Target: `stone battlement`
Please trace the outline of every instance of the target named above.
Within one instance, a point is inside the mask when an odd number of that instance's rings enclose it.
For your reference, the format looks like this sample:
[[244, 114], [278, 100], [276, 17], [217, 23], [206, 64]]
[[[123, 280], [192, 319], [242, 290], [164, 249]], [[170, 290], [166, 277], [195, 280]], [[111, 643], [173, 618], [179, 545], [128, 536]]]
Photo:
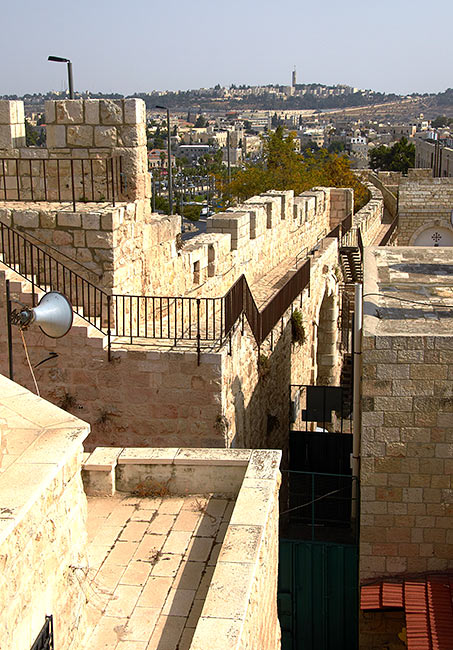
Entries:
[[[23, 101], [0, 100], [0, 159], [6, 159], [0, 166], [0, 198], [4, 197], [5, 185], [10, 198], [19, 198], [19, 191], [26, 200], [33, 200], [31, 187], [33, 179], [35, 198], [40, 192], [45, 200], [57, 200], [61, 193], [66, 191], [65, 200], [72, 200], [67, 192], [73, 174], [77, 201], [85, 201], [88, 193], [91, 199], [108, 196], [109, 173], [116, 175], [117, 194], [124, 200], [148, 199], [151, 195], [150, 180], [147, 165], [146, 132], [146, 112], [143, 100], [136, 99], [118, 100], [49, 100], [45, 104], [47, 148], [26, 147]], [[112, 158], [121, 159], [121, 169], [111, 170], [102, 164], [102, 160]], [[80, 162], [71, 169], [70, 160], [86, 160], [84, 167]], [[61, 160], [58, 167], [51, 162]]]

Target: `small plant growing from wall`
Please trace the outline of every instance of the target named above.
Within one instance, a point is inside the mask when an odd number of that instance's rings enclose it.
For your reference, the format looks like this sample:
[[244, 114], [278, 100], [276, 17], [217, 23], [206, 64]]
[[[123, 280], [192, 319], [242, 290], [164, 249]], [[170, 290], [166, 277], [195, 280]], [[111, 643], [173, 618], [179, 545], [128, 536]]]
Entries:
[[179, 255], [184, 246], [184, 242], [182, 238], [182, 234], [180, 233], [179, 232], [176, 236], [175, 243], [176, 249], [178, 253]]
[[63, 396], [61, 398], [58, 403], [59, 408], [68, 411], [68, 410], [77, 408], [79, 405], [75, 396], [67, 392], [65, 392]]
[[338, 283], [342, 283], [343, 281], [343, 276], [342, 271], [339, 265], [336, 265], [333, 271]]
[[270, 361], [269, 357], [264, 354], [260, 354], [259, 358], [258, 359], [258, 372], [259, 378], [263, 379], [267, 377], [269, 375], [270, 371]]
[[133, 495], [137, 496], [141, 498], [150, 497], [163, 497], [170, 496], [169, 484], [169, 480], [164, 483], [159, 482], [149, 478], [145, 478], [144, 480], [137, 484], [133, 490], [131, 491]]
[[227, 435], [226, 434], [228, 430], [229, 424], [228, 420], [225, 415], [219, 413], [216, 417], [214, 425], [214, 427], [217, 431], [223, 435]]
[[292, 313], [291, 320], [292, 342], [295, 344], [303, 345], [306, 340], [306, 334], [305, 329], [302, 318], [302, 313], [300, 310], [296, 310]]

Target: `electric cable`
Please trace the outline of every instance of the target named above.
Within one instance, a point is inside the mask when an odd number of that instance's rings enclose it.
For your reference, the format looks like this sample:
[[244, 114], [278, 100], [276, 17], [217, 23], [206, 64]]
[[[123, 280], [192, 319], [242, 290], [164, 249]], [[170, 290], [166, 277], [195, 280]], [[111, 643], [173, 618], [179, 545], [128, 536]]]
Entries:
[[403, 302], [420, 305], [432, 307], [449, 308], [453, 309], [453, 305], [449, 305], [437, 303], [433, 303], [413, 300], [411, 299], [401, 298], [397, 296], [393, 296], [388, 294], [376, 293], [363, 294], [363, 298], [371, 296], [381, 297], [393, 299]]
[[280, 515], [286, 514], [295, 510], [297, 510], [308, 506], [311, 505], [316, 502], [334, 494], [341, 492], [348, 488], [350, 486], [345, 486], [347, 487], [340, 488], [324, 494], [306, 503], [302, 504], [281, 512]]
[[19, 329], [20, 332], [24, 348], [25, 354], [30, 370], [34, 383], [37, 395], [40, 397], [40, 393], [38, 385], [35, 376], [29, 357], [27, 347], [22, 328]]

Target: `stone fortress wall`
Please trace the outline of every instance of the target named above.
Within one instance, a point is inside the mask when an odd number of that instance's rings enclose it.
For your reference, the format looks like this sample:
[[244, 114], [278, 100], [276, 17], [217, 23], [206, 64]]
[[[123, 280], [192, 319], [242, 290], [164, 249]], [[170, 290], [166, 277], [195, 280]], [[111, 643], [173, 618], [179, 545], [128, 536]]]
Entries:
[[[168, 595], [169, 617], [181, 622], [180, 614], [172, 609], [180, 597], [192, 596], [193, 648], [209, 648], [214, 629], [226, 646], [234, 639], [235, 647], [280, 648], [280, 628], [277, 609], [278, 507], [280, 451], [185, 449], [97, 448], [93, 454], [83, 454], [82, 442], [88, 434], [89, 425], [0, 375], [0, 490], [2, 507], [0, 521], [0, 624], [2, 650], [25, 650], [33, 646], [47, 617], [51, 615], [55, 648], [66, 650], [117, 646], [136, 647], [135, 638], [151, 637], [158, 615]], [[145, 607], [147, 572], [140, 572], [140, 578], [129, 577], [145, 561], [155, 567], [154, 552], [167, 561], [178, 561], [179, 575], [192, 579], [190, 591], [171, 569], [169, 576], [151, 576], [147, 584], [153, 588], [153, 608]], [[159, 521], [159, 533], [144, 533], [151, 521]], [[129, 609], [111, 610], [126, 599]], [[165, 627], [158, 644], [167, 647]], [[199, 567], [198, 583], [189, 569]], [[200, 555], [198, 544], [208, 549], [207, 555]], [[187, 518], [193, 522], [192, 533], [187, 530]], [[156, 584], [161, 604], [155, 601]], [[154, 550], [148, 542], [161, 542]], [[136, 489], [148, 485], [146, 492]]]
[[72, 175], [74, 179], [75, 200], [81, 202], [106, 200], [111, 190], [111, 165], [106, 163], [106, 159], [121, 157], [121, 179], [119, 164], [113, 170], [116, 181], [116, 194], [118, 199], [133, 201], [150, 197], [150, 181], [147, 164], [146, 131], [146, 115], [144, 101], [137, 99], [120, 100], [48, 100], [45, 105], [47, 148], [25, 147], [25, 135], [23, 101], [0, 100], [0, 199], [4, 194], [5, 187], [10, 199], [42, 201], [72, 201]]
[[[289, 390], [289, 383], [307, 384], [317, 380], [320, 365], [332, 370], [332, 382], [339, 370], [337, 321], [339, 305], [338, 274], [338, 243], [336, 238], [325, 238], [311, 257], [311, 284], [294, 303], [293, 308], [301, 310], [307, 339], [301, 347], [292, 344], [290, 308], [259, 351], [268, 358], [268, 371], [265, 377], [259, 371], [257, 346], [246, 319], [242, 335], [240, 322], [233, 331], [230, 354], [229, 344], [202, 352], [199, 366], [195, 349], [189, 346], [170, 349], [160, 346], [147, 347], [122, 345], [114, 346], [112, 363], [108, 363], [104, 336], [78, 317], [68, 336], [55, 342], [32, 328], [25, 335], [33, 365], [48, 357], [51, 351], [59, 355], [39, 366], [35, 373], [43, 395], [57, 405], [61, 405], [90, 422], [93, 428], [86, 446], [132, 444], [138, 446], [173, 446], [177, 445], [218, 447], [241, 446], [287, 446]], [[18, 333], [13, 331], [15, 379], [32, 390], [32, 382]], [[14, 280], [12, 288], [14, 298], [30, 304], [30, 287], [11, 271], [1, 273], [0, 310], [5, 314], [4, 287], [6, 275]], [[382, 203], [376, 199], [372, 212], [367, 205], [354, 217], [371, 228], [382, 219]], [[326, 318], [331, 324], [331, 334], [326, 337], [324, 329]], [[7, 372], [7, 357], [2, 360], [2, 371]], [[6, 332], [2, 330], [3, 342], [6, 348]], [[322, 197], [325, 191], [316, 191]], [[288, 390], [281, 391], [284, 383]]]
[[88, 590], [86, 534], [87, 501], [82, 484], [81, 471], [83, 455], [82, 444], [90, 429], [87, 424], [50, 404], [4, 377], [0, 377], [1, 412], [0, 425], [0, 492], [1, 496], [0, 523], [0, 623], [1, 645], [4, 650], [31, 648], [44, 624], [46, 615], [52, 614], [56, 647], [66, 650], [79, 648], [89, 620], [86, 604]]
[[[111, 292], [172, 296], [221, 297], [244, 272], [250, 286], [282, 262], [284, 267], [266, 287], [266, 300], [282, 286], [282, 277], [293, 272], [311, 251], [311, 285], [291, 307], [301, 309], [307, 338], [303, 346], [292, 346], [290, 308], [259, 351], [245, 318], [243, 335], [239, 322], [233, 330], [231, 343], [202, 352], [199, 366], [195, 347], [168, 349], [154, 342], [153, 347], [114, 345], [113, 362], [108, 364], [103, 335], [78, 318], [67, 337], [55, 342], [30, 329], [27, 333], [27, 342], [34, 364], [49, 356], [49, 351], [57, 351], [59, 357], [47, 361], [35, 371], [45, 397], [79, 414], [93, 426], [87, 446], [123, 444], [169, 446], [267, 446], [278, 439], [284, 449], [288, 430], [289, 383], [309, 383], [325, 376], [334, 381], [339, 372], [338, 335], [339, 292], [338, 241], [325, 236], [352, 211], [353, 190], [337, 188], [316, 188], [295, 198], [292, 191], [265, 193], [208, 219], [208, 232], [178, 247], [181, 217], [152, 215], [144, 190], [133, 202], [116, 205], [78, 203], [74, 213], [71, 205], [1, 203], [0, 220], [51, 245], [97, 273], [96, 284]], [[48, 106], [50, 128], [56, 127], [50, 141], [72, 146], [77, 134], [98, 133], [95, 124], [78, 123], [99, 109], [100, 122], [126, 114], [126, 101], [106, 106], [101, 103], [57, 102]], [[352, 217], [353, 228], [360, 227], [365, 245], [372, 242], [382, 222], [383, 202], [380, 193], [370, 185], [371, 201]], [[19, 336], [14, 337], [15, 372], [19, 382], [32, 388]], [[2, 288], [7, 275], [15, 280], [13, 290], [17, 299], [30, 303], [29, 287], [10, 271], [1, 273]], [[268, 372], [265, 378], [258, 370], [258, 354], [268, 357]], [[282, 375], [288, 383], [288, 394], [282, 394]], [[5, 310], [3, 287], [0, 291], [0, 310]], [[140, 100], [133, 100], [137, 115], [141, 115]], [[140, 159], [140, 143], [130, 153]], [[101, 123], [103, 130], [118, 127]], [[326, 322], [331, 332], [325, 336]], [[2, 370], [7, 373], [6, 358]], [[255, 296], [260, 305], [264, 298]]]
[[[76, 214], [69, 205], [2, 203], [0, 207], [0, 219], [9, 225], [29, 232], [46, 244], [53, 246], [82, 263], [97, 274], [103, 287], [117, 293], [134, 293], [158, 295], [222, 295], [246, 269], [249, 283], [290, 255], [296, 256], [304, 248], [310, 250], [321, 237], [352, 211], [352, 191], [348, 189], [318, 188], [295, 198], [292, 192], [270, 192], [208, 219], [207, 233], [194, 238], [180, 250], [175, 241], [182, 229], [179, 215], [164, 217], [150, 213], [148, 181], [143, 179], [146, 160], [145, 113], [143, 100], [66, 100], [46, 102], [48, 149], [13, 147], [14, 141], [10, 139], [9, 146], [0, 151], [0, 158], [32, 160], [56, 157], [97, 159], [107, 155], [122, 155], [131, 165], [124, 164], [124, 184], [133, 203], [123, 202], [115, 208], [108, 204], [78, 203]], [[20, 113], [21, 103], [3, 101], [4, 111], [8, 108], [11, 118]], [[12, 172], [6, 179], [7, 187], [15, 188], [15, 162], [5, 167]], [[21, 185], [29, 183], [28, 165], [19, 168]], [[3, 180], [0, 167], [0, 189]], [[42, 167], [35, 169], [39, 176]]]
[[[453, 403], [451, 381], [453, 374], [453, 342], [448, 321], [424, 318], [419, 305], [405, 306], [406, 316], [382, 299], [392, 286], [392, 291], [418, 300], [421, 294], [436, 307], [437, 295], [450, 296], [451, 288], [448, 281], [451, 256], [448, 248], [428, 248], [421, 252], [414, 248], [373, 248], [365, 252], [364, 316], [362, 358], [361, 506], [360, 581], [376, 579], [384, 576], [405, 575], [448, 570], [453, 566], [452, 544], [453, 540], [451, 515], [453, 511], [451, 477], [453, 466], [451, 454], [451, 433], [453, 421]], [[431, 285], [433, 275], [439, 280], [438, 285]], [[448, 307], [444, 312], [448, 318]]]

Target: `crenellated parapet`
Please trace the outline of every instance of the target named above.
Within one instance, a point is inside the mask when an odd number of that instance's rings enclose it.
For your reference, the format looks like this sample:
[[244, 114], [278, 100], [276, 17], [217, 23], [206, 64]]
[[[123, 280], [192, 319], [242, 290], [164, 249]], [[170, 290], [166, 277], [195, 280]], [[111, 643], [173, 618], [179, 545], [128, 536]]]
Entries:
[[[79, 100], [52, 100], [46, 102], [45, 109], [47, 148], [25, 147], [24, 102], [0, 100], [0, 159], [5, 159], [5, 164], [0, 165], [0, 199], [5, 198], [3, 194], [6, 185], [8, 199], [40, 201], [103, 201], [112, 192], [111, 185], [115, 185], [116, 198], [124, 201], [149, 199], [151, 195], [148, 169], [146, 139], [146, 114], [144, 101], [139, 99], [103, 100]], [[114, 159], [114, 164], [104, 162]]]

